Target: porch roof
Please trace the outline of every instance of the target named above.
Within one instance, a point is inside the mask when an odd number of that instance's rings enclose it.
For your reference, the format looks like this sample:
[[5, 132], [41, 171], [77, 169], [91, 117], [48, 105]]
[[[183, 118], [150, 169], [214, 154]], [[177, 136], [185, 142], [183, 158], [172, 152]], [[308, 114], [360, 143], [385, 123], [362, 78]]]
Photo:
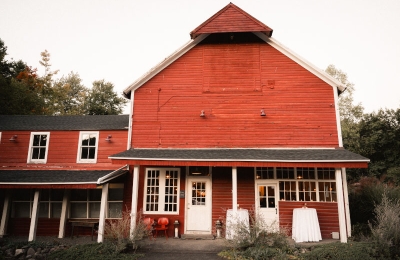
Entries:
[[100, 185], [120, 176], [128, 172], [126, 166], [124, 166], [114, 171], [106, 170], [0, 170], [0, 188], [16, 188], [16, 186], [28, 186], [44, 188], [54, 188], [67, 186], [71, 188], [75, 187], [88, 187]]
[[295, 163], [299, 164], [318, 165], [329, 167], [343, 167], [366, 168], [370, 160], [360, 155], [341, 148], [335, 149], [240, 149], [157, 149], [136, 148], [112, 155], [108, 158], [113, 159], [113, 163], [117, 163], [121, 160], [125, 164], [137, 163], [142, 164], [149, 163], [153, 161], [161, 162], [166, 165], [178, 164], [179, 161], [185, 165], [190, 165], [183, 162], [193, 162], [204, 165], [204, 163], [211, 166], [222, 166], [226, 162], [233, 166], [249, 166], [249, 163], [259, 166], [278, 166], [291, 165]]

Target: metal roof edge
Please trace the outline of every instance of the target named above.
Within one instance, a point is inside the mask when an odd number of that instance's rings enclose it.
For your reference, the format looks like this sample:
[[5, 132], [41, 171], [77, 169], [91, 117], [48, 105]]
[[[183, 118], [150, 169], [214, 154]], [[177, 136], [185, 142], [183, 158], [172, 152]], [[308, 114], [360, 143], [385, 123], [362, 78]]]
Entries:
[[[118, 169], [104, 176], [99, 178], [96, 183], [98, 184], [102, 184], [113, 179], [118, 177], [126, 173], [125, 172], [124, 170], [127, 170], [128, 166], [129, 165], [124, 165]], [[125, 168], [127, 169], [124, 169]]]

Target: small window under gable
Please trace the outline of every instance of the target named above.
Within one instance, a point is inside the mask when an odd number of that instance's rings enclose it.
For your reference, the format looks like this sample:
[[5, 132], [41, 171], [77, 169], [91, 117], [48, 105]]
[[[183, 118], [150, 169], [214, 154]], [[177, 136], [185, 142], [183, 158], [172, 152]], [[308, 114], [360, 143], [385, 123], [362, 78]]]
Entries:
[[99, 132], [93, 131], [95, 132], [88, 132], [84, 131], [86, 132], [80, 132], [78, 148], [78, 152], [77, 163], [96, 163], [97, 159], [98, 141]]
[[47, 161], [48, 148], [49, 146], [50, 132], [32, 132], [30, 138], [30, 140], [27, 163], [46, 163]]

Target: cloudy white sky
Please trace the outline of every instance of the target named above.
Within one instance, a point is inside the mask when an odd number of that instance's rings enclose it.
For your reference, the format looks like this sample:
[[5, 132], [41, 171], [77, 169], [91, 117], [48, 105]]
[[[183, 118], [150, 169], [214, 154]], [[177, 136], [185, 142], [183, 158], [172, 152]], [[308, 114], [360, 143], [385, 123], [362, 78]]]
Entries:
[[[113, 83], [116, 91], [120, 93], [139, 77], [191, 39], [189, 33], [204, 21], [228, 4], [230, 0], [120, 0], [116, 1], [108, 0], [0, 0], [0, 37], [8, 48], [8, 59], [21, 60], [43, 72], [39, 65], [40, 53], [46, 49], [50, 52], [52, 68], [60, 70], [58, 76], [66, 75], [72, 71], [79, 73], [85, 85], [89, 88], [94, 80], [104, 79]], [[232, 2], [274, 30], [273, 37], [313, 64], [324, 70], [330, 63], [347, 73], [350, 81], [355, 84], [355, 102], [361, 102], [367, 112], [376, 111], [381, 108], [400, 109], [400, 86], [399, 82], [400, 68], [400, 0], [237, 0]]]

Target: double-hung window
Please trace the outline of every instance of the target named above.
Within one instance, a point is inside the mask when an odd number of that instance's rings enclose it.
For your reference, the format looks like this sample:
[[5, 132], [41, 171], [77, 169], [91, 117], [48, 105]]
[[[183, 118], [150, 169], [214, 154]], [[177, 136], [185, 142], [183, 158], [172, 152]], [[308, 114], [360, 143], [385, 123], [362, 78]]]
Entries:
[[177, 168], [147, 168], [146, 172], [144, 204], [144, 213], [151, 214], [151, 213], [158, 214], [178, 214], [179, 210], [179, 200], [180, 174], [180, 170]]
[[98, 141], [99, 132], [80, 132], [78, 149], [78, 153], [77, 162], [80, 163], [96, 163], [97, 159], [97, 155]]
[[32, 132], [30, 138], [30, 142], [27, 162], [30, 163], [46, 163], [47, 161], [47, 157], [49, 144], [50, 134], [49, 132]]

